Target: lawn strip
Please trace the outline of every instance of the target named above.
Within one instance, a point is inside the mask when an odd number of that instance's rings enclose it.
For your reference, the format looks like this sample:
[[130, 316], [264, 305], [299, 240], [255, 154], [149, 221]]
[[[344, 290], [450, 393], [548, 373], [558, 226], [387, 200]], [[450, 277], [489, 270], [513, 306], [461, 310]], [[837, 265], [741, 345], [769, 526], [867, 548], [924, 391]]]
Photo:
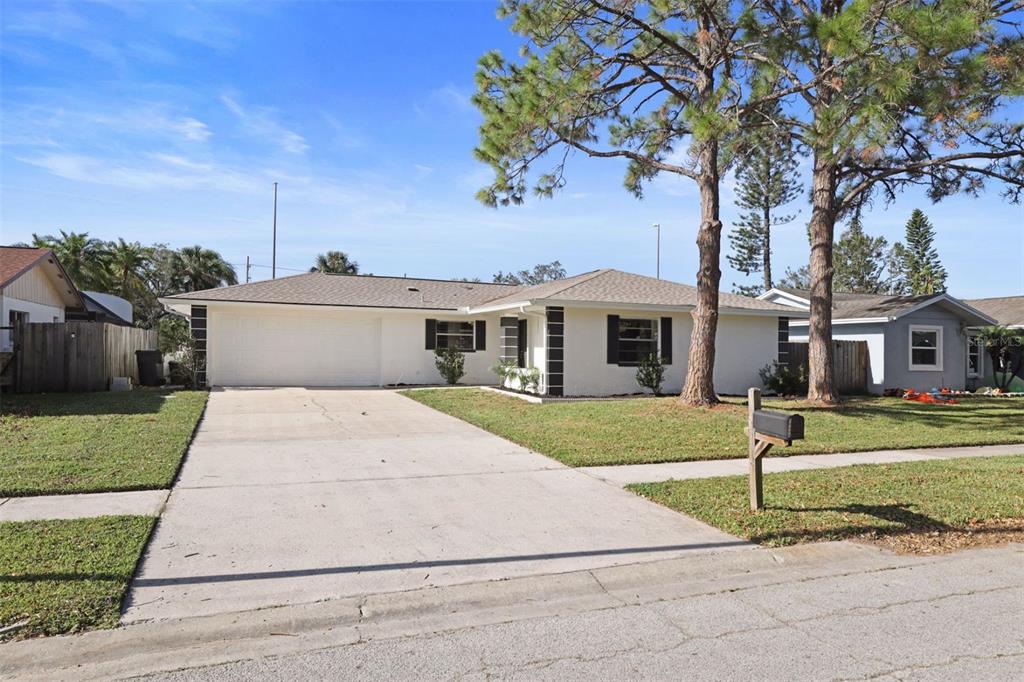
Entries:
[[[748, 505], [748, 482], [746, 476], [736, 476], [630, 485], [630, 490], [672, 509], [694, 517], [731, 534], [770, 546], [855, 538], [880, 541], [897, 550], [920, 552], [985, 543], [985, 533], [1001, 533], [1010, 538], [1024, 530], [1024, 455], [849, 466], [825, 470], [806, 470], [765, 475], [765, 511], [751, 512]], [[960, 536], [958, 541], [947, 541], [952, 534]]]
[[4, 395], [0, 414], [0, 496], [14, 496], [106, 492], [167, 488], [171, 484], [206, 403], [207, 393], [200, 391], [169, 391], [138, 390], [129, 392], [105, 392], [74, 394]]
[[[740, 399], [731, 399], [716, 408], [683, 408], [674, 397], [536, 404], [480, 389], [458, 390], [416, 390], [404, 392], [406, 396], [574, 467], [738, 458], [747, 456], [747, 442], [743, 432], [747, 410]], [[786, 449], [775, 448], [772, 455], [820, 454], [892, 449], [1024, 443], [1024, 400], [967, 397], [957, 405], [927, 405], [894, 398], [857, 397], [847, 399], [841, 407], [832, 409], [812, 407], [800, 402], [768, 398], [763, 402], [766, 409], [797, 411], [805, 416], [807, 438]]]
[[20, 623], [25, 624], [0, 636], [5, 639], [76, 632], [88, 629], [114, 627], [118, 624], [122, 601], [137, 562], [155, 522], [155, 518], [139, 516], [108, 516], [99, 518], [0, 523], [0, 629]]

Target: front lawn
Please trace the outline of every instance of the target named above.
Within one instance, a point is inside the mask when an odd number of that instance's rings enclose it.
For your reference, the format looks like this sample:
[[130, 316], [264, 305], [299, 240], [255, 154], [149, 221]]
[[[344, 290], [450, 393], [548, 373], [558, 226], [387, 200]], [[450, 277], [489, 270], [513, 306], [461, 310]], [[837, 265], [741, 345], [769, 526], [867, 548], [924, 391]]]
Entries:
[[736, 476], [634, 485], [629, 488], [642, 496], [720, 528], [725, 532], [768, 545], [787, 545], [797, 543], [858, 538], [880, 541], [893, 548], [914, 551], [952, 548], [986, 543], [994, 537], [1015, 541], [1024, 540], [1024, 456], [1005, 456], [857, 466], [767, 474], [764, 481], [765, 510], [750, 512], [747, 476]]
[[207, 392], [138, 390], [129, 392], [104, 392], [73, 394], [4, 395], [0, 412], [0, 496], [11, 496], [97, 492], [166, 488], [170, 485], [207, 399]]
[[[745, 400], [736, 399], [711, 409], [681, 407], [674, 397], [536, 404], [478, 389], [407, 390], [404, 395], [572, 466], [629, 464], [747, 457]], [[788, 449], [773, 449], [775, 455], [843, 452], [916, 447], [1024, 443], [1024, 400], [968, 397], [956, 406], [926, 405], [896, 398], [860, 397], [848, 399], [840, 409], [809, 408], [799, 402], [765, 398], [764, 408], [797, 411], [805, 416], [807, 438]]]
[[0, 523], [0, 629], [9, 628], [0, 638], [4, 639], [74, 632], [94, 628], [108, 628], [117, 626], [122, 600], [155, 519], [137, 516], [111, 516], [85, 519]]

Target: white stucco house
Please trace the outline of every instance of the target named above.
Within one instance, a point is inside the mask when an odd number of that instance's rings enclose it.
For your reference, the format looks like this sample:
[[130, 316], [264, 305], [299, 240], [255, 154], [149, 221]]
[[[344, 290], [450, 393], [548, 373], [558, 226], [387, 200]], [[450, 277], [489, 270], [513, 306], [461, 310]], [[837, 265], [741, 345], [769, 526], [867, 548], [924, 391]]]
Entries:
[[[374, 386], [438, 384], [441, 380], [434, 363], [434, 349], [451, 346], [466, 352], [464, 384], [497, 384], [492, 368], [502, 358], [541, 372], [540, 393], [552, 396], [602, 396], [637, 392], [636, 365], [641, 356], [657, 352], [668, 364], [664, 390], [679, 391], [684, 381], [697, 293], [696, 287], [609, 269], [604, 269], [530, 287], [460, 281], [311, 273], [160, 298], [166, 309], [189, 319], [199, 349], [206, 353], [206, 384], [214, 386]], [[768, 301], [721, 293], [714, 385], [721, 394], [740, 394], [761, 383], [757, 371], [777, 358], [781, 331], [791, 318], [806, 318], [807, 312]]]
[[51, 250], [38, 248], [5, 246], [0, 248], [0, 325], [0, 351], [7, 352], [11, 350], [12, 341], [11, 328], [20, 323], [45, 323], [64, 322], [66, 309], [84, 309], [85, 304], [81, 295]]
[[[881, 393], [887, 388], [926, 390], [943, 387], [960, 390], [979, 386], [990, 371], [990, 360], [971, 332], [979, 327], [998, 324], [998, 320], [970, 303], [944, 293], [914, 296], [901, 296], [834, 292], [833, 297], [833, 339], [867, 342], [869, 360], [868, 389], [873, 393]], [[776, 287], [761, 295], [759, 299], [808, 312], [810, 304], [810, 291], [785, 287]], [[791, 320], [789, 328], [791, 342], [806, 342], [808, 338], [807, 318]]]

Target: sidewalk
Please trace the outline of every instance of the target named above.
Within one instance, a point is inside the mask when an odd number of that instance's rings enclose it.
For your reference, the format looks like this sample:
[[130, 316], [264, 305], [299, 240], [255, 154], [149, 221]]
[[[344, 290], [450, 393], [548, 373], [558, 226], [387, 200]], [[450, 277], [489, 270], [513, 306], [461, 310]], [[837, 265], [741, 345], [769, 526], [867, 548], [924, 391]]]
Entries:
[[[982, 457], [1024, 454], [1024, 444], [911, 449], [905, 450], [886, 450], [866, 452], [764, 458], [764, 473], [773, 473], [800, 470], [841, 467], [862, 464], [875, 464], [973, 457]], [[746, 458], [736, 459], [630, 465], [582, 467], [577, 470], [618, 486], [640, 483], [748, 474], [748, 462]]]
[[120, 492], [0, 498], [0, 522], [19, 521], [86, 518], [113, 515], [127, 515], [158, 516], [169, 494], [169, 489]]

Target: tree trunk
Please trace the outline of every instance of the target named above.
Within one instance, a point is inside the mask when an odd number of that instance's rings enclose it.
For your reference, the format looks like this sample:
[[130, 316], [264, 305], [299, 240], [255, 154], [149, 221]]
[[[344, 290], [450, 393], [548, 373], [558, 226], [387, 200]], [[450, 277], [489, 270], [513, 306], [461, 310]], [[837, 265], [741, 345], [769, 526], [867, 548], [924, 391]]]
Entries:
[[839, 398], [835, 385], [833, 367], [832, 312], [833, 247], [836, 210], [837, 172], [829, 150], [816, 150], [812, 180], [812, 210], [810, 224], [811, 250], [809, 267], [811, 284], [808, 358], [809, 374], [808, 401], [825, 405], [836, 405]]
[[763, 207], [763, 227], [764, 231], [763, 246], [763, 266], [764, 286], [766, 292], [773, 287], [773, 281], [771, 269], [771, 238], [770, 234], [771, 220], [771, 208], [766, 201]]
[[698, 302], [692, 314], [693, 322], [686, 381], [680, 399], [683, 404], [690, 406], [708, 406], [718, 402], [713, 383], [719, 296], [721, 235], [722, 225], [719, 216], [718, 142], [712, 139], [704, 142], [700, 154], [701, 173], [698, 182], [701, 204], [701, 223], [697, 237], [700, 260], [700, 265], [697, 275]]

